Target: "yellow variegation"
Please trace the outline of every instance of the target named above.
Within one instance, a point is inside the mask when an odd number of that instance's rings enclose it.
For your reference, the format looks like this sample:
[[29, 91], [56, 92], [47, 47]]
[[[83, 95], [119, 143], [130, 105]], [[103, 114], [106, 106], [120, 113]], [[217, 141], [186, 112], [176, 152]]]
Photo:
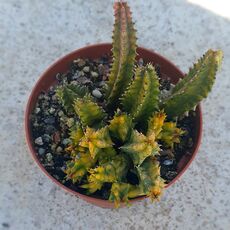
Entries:
[[177, 127], [175, 122], [165, 122], [162, 128], [162, 130], [160, 134], [159, 134], [157, 138], [162, 141], [169, 147], [173, 148], [174, 143], [179, 143], [180, 141], [180, 136], [184, 134], [185, 132], [181, 129]]
[[129, 199], [132, 198], [145, 195], [145, 194], [143, 191], [142, 186], [138, 185], [132, 185], [128, 183], [116, 182], [112, 184], [111, 191], [109, 199], [110, 201], [114, 202], [115, 207], [117, 208], [119, 207], [121, 202], [126, 202], [124, 203], [128, 204]]
[[93, 100], [89, 95], [87, 95], [82, 98], [78, 98], [74, 100], [74, 109], [80, 120], [83, 126], [95, 127], [96, 128], [101, 127], [103, 123], [103, 119], [105, 119], [106, 115], [105, 111], [96, 103]]
[[67, 163], [67, 168], [65, 171], [66, 175], [67, 173], [67, 178], [70, 179], [75, 183], [81, 180], [83, 176], [87, 173], [89, 169], [95, 165], [96, 161], [97, 160], [93, 159], [89, 153], [80, 153], [78, 158], [76, 158], [71, 161]]
[[119, 141], [124, 142], [129, 138], [131, 129], [132, 127], [132, 119], [125, 114], [120, 114], [122, 115], [115, 115], [111, 121], [110, 120], [109, 130], [111, 134], [111, 136], [115, 138], [116, 139], [121, 140]]
[[114, 148], [110, 147], [111, 148], [105, 148], [100, 150], [99, 154], [97, 156], [98, 161], [98, 165], [101, 165], [111, 161], [117, 154], [117, 153]]
[[162, 193], [164, 186], [165, 186], [164, 181], [160, 176], [160, 171], [159, 162], [153, 157], [149, 157], [149, 158], [145, 160], [141, 166], [137, 167], [137, 170], [139, 174], [139, 178], [140, 184], [142, 187], [145, 194], [153, 199], [156, 199], [160, 197]]
[[133, 161], [134, 165], [139, 165], [149, 156], [158, 154], [160, 149], [159, 148], [158, 144], [155, 139], [155, 135], [153, 132], [151, 135], [147, 136], [135, 130], [133, 132], [129, 142], [121, 147], [121, 150], [130, 156]]
[[88, 180], [88, 182], [90, 183], [81, 185], [81, 188], [83, 188], [87, 190], [87, 193], [91, 194], [97, 191], [97, 190], [101, 190], [102, 186], [103, 186], [103, 182], [99, 181], [91, 181], [89, 177]]
[[88, 181], [89, 183], [82, 186], [84, 188], [88, 188], [90, 193], [91, 191], [95, 189], [95, 191], [106, 182], [114, 182], [121, 181], [124, 177], [126, 175], [127, 169], [127, 159], [122, 155], [116, 155], [111, 161], [101, 165], [95, 168], [90, 169], [89, 171], [90, 175], [89, 174]]
[[76, 146], [80, 143], [79, 142], [84, 135], [84, 133], [81, 126], [79, 125], [81, 124], [79, 124], [75, 125], [72, 129], [71, 127], [70, 133], [71, 145]]
[[164, 123], [166, 116], [166, 115], [163, 111], [155, 113], [151, 118], [150, 118], [148, 122], [148, 126], [147, 135], [152, 135], [150, 134], [154, 133], [156, 137], [156, 139], [162, 130], [162, 127]]
[[84, 135], [80, 141], [79, 145], [83, 147], [88, 148], [91, 156], [93, 158], [100, 152], [100, 148], [101, 149], [112, 147], [113, 143], [109, 135], [108, 128], [109, 127], [105, 127], [101, 129], [97, 130], [87, 127]]

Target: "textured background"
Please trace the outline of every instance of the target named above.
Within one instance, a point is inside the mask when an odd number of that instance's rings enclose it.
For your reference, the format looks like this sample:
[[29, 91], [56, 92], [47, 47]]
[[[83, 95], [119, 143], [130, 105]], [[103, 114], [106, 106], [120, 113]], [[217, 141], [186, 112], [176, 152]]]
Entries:
[[223, 17], [197, 5], [192, 4], [184, 0], [130, 1], [131, 6], [138, 31], [139, 45], [154, 49], [171, 60], [185, 72], [192, 62], [200, 56], [210, 47], [223, 49], [225, 56], [222, 70], [218, 75], [216, 83], [208, 99], [202, 103], [204, 116], [204, 131], [201, 148], [197, 157], [189, 169], [177, 183], [165, 192], [161, 202], [152, 204], [147, 201], [142, 201], [129, 208], [114, 210], [105, 210], [91, 205], [61, 190], [46, 177], [35, 164], [31, 158], [24, 139], [23, 122], [25, 105], [32, 88], [41, 73], [56, 59], [73, 50], [89, 44], [110, 41], [113, 20], [112, 1], [92, 0], [83, 1], [77, 0], [56, 1], [48, 0], [0, 0], [0, 129], [0, 229], [15, 229], [19, 230], [30, 229], [149, 229], [230, 229], [230, 122], [229, 118], [230, 110], [230, 77], [230, 13]]

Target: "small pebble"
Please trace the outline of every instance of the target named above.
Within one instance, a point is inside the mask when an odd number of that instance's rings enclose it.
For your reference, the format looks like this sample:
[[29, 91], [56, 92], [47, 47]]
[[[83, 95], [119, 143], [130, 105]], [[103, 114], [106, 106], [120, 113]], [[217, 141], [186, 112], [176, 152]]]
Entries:
[[161, 157], [162, 156], [166, 156], [173, 157], [173, 153], [171, 149], [167, 149], [160, 152]]
[[73, 79], [74, 80], [75, 80], [80, 77], [84, 76], [84, 72], [82, 71], [78, 71], [74, 74]]
[[49, 99], [49, 96], [45, 94], [44, 94], [43, 98], [44, 98], [45, 101], [46, 99], [46, 103]]
[[63, 150], [63, 148], [59, 146], [58, 146], [56, 150], [57, 153], [61, 153]]
[[72, 61], [80, 67], [82, 67], [86, 64], [85, 60], [81, 59], [77, 59], [77, 60]]
[[170, 181], [172, 180], [177, 176], [177, 172], [175, 171], [168, 171], [165, 176], [166, 176], [167, 180]]
[[163, 163], [164, 165], [169, 166], [173, 164], [173, 160], [164, 160]]
[[52, 86], [49, 88], [48, 95], [51, 96], [55, 94], [54, 90], [54, 86]]
[[100, 87], [102, 87], [106, 84], [105, 81], [100, 81], [98, 85]]
[[108, 74], [104, 74], [102, 77], [102, 80], [107, 81], [108, 79]]
[[102, 97], [102, 93], [97, 89], [95, 89], [92, 91], [92, 95], [97, 98], [101, 98]]
[[52, 137], [53, 137], [53, 140], [55, 144], [59, 143], [61, 139], [60, 136], [60, 132], [58, 131], [54, 133]]
[[39, 138], [36, 138], [34, 142], [35, 142], [35, 144], [39, 145], [43, 145], [43, 142], [42, 137], [37, 137]]
[[54, 152], [56, 149], [57, 144], [56, 146], [56, 144], [52, 144], [51, 147], [52, 152]]
[[55, 117], [49, 117], [44, 120], [44, 121], [46, 124], [50, 124], [50, 125], [55, 123]]
[[103, 75], [105, 72], [105, 68], [101, 63], [98, 67], [98, 70], [99, 74]]
[[56, 110], [52, 107], [49, 109], [49, 112], [50, 114], [54, 114]]
[[62, 74], [58, 73], [56, 75], [56, 79], [60, 81], [62, 76], [60, 75]]
[[38, 100], [40, 100], [44, 99], [44, 93], [42, 93], [38, 96]]
[[37, 121], [37, 119], [33, 124], [34, 127], [39, 127], [39, 125]]
[[67, 123], [66, 123], [69, 128], [73, 126], [74, 124], [74, 118], [68, 118]]
[[62, 142], [63, 145], [66, 145], [70, 143], [70, 139], [69, 138], [65, 138]]
[[75, 81], [75, 80], [71, 82], [71, 85], [79, 85], [78, 81]]
[[86, 77], [80, 77], [76, 80], [80, 83], [78, 84], [87, 84], [92, 83], [91, 80]]
[[[46, 107], [45, 107], [41, 110], [43, 110], [43, 116], [46, 117], [50, 115]], [[46, 106], [47, 106], [47, 105], [46, 104]], [[45, 110], [45, 111], [44, 112], [44, 110]]]
[[138, 60], [139, 66], [143, 66], [144, 63], [143, 58], [141, 58]]
[[36, 107], [35, 110], [35, 114], [37, 114], [42, 110], [38, 107]]
[[90, 71], [90, 67], [89, 66], [85, 66], [83, 69], [84, 72], [87, 73]]
[[64, 123], [65, 125], [66, 123], [68, 118], [66, 117], [68, 116], [61, 116], [60, 119], [60, 121]]
[[58, 113], [59, 118], [60, 117], [64, 115], [64, 113], [61, 109]]
[[103, 88], [106, 90], [108, 89], [108, 84], [104, 84]]
[[47, 125], [45, 129], [45, 131], [47, 134], [51, 134], [55, 132], [56, 129], [54, 129], [56, 128], [50, 125]]
[[93, 72], [92, 70], [91, 75], [93, 78], [96, 78], [100, 75], [96, 72]]
[[66, 170], [66, 166], [62, 166], [61, 169], [64, 173]]
[[57, 99], [57, 97], [55, 93], [54, 95], [52, 95], [51, 99], [53, 100], [51, 101], [56, 101]]
[[53, 158], [52, 154], [51, 153], [47, 153], [46, 156], [48, 162], [51, 162]]
[[175, 84], [170, 83], [170, 88], [172, 88], [172, 90], [175, 86]]
[[43, 137], [44, 142], [50, 142], [51, 138], [48, 134], [44, 134]]
[[41, 155], [43, 155], [45, 153], [45, 149], [43, 148], [39, 148], [38, 150], [38, 154]]

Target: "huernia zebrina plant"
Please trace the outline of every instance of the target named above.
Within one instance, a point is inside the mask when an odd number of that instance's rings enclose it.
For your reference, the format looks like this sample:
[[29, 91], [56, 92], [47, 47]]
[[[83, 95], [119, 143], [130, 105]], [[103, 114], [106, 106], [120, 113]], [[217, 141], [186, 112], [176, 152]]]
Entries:
[[[163, 98], [160, 93], [158, 76], [153, 65], [149, 63], [144, 66], [136, 66], [136, 33], [129, 8], [126, 2], [117, 2], [114, 4], [115, 18], [113, 37], [113, 61], [107, 84], [104, 89], [105, 101], [102, 106], [90, 95], [87, 88], [71, 84], [62, 86], [57, 89], [57, 95], [66, 110], [77, 114], [78, 118], [70, 130], [71, 143], [66, 150], [71, 156], [72, 160], [68, 163], [65, 171], [68, 179], [75, 183], [81, 183], [81, 187], [86, 189], [89, 195], [103, 188], [105, 183], [111, 185], [109, 200], [118, 207], [120, 202], [128, 202], [129, 199], [145, 195], [155, 200], [161, 195], [165, 185], [160, 175], [160, 167], [156, 156], [160, 153], [161, 144], [173, 149], [175, 143], [179, 143], [184, 131], [177, 127], [176, 119], [193, 109], [210, 91], [214, 82], [216, 73], [221, 64], [222, 56], [222, 51], [208, 50], [189, 71], [187, 75], [175, 85], [168, 96]], [[128, 170], [137, 175], [138, 183], [134, 184], [129, 183], [127, 176]]]

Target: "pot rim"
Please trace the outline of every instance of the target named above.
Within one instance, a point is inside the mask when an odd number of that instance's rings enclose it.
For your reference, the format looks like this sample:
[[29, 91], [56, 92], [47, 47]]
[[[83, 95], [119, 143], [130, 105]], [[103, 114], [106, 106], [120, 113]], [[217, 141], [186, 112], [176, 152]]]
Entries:
[[[47, 74], [52, 68], [61, 63], [65, 59], [71, 56], [77, 52], [92, 48], [98, 47], [99, 49], [103, 46], [111, 46], [111, 43], [99, 43], [97, 44], [88, 45], [86, 46], [75, 50], [57, 59], [41, 74], [33, 88], [30, 94], [26, 107], [24, 115], [24, 127], [26, 142], [30, 150], [30, 154], [44, 174], [49, 177], [52, 181], [68, 192], [91, 203], [95, 204], [101, 202], [100, 206], [103, 207], [113, 206], [113, 203], [108, 200], [106, 200], [82, 194], [71, 189], [67, 187], [61, 183], [55, 178], [48, 173], [43, 165], [39, 161], [35, 150], [31, 141], [30, 124], [30, 107], [33, 102], [33, 96], [37, 87], [39, 86]], [[164, 187], [167, 188], [174, 184], [184, 173], [188, 168], [194, 159], [198, 152], [199, 147], [201, 143], [202, 131], [202, 111], [201, 106], [202, 105], [198, 104], [196, 113], [200, 116], [198, 121], [200, 125], [197, 133], [198, 135], [195, 147], [191, 157], [184, 167], [176, 177]], [[184, 73], [176, 66], [172, 62], [161, 55], [157, 53], [152, 49], [148, 49], [143, 47], [138, 46], [138, 48], [152, 53], [153, 55], [157, 56], [173, 67], [184, 76]], [[129, 200], [130, 203], [146, 198], [148, 196], [142, 196]], [[124, 203], [120, 205], [124, 207]]]

